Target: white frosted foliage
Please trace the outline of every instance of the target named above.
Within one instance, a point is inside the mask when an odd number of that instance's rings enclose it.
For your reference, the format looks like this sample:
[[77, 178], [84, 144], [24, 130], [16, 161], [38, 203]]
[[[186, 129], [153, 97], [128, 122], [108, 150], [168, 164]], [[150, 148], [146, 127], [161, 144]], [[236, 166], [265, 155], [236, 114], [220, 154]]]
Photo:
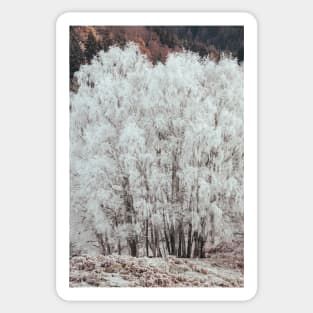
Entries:
[[243, 70], [236, 60], [225, 57], [217, 63], [191, 52], [171, 53], [165, 64], [159, 63], [153, 66], [134, 43], [128, 43], [124, 49], [112, 47], [106, 52], [100, 52], [89, 65], [83, 65], [75, 75], [79, 85], [78, 92], [70, 94], [71, 217], [76, 219], [71, 225], [71, 240], [74, 245], [87, 252], [97, 248], [103, 254], [119, 253], [123, 254], [163, 256], [170, 254], [189, 257], [202, 255], [205, 251], [197, 251], [201, 245], [207, 249], [222, 241], [231, 241], [232, 228], [231, 217], [243, 214]]

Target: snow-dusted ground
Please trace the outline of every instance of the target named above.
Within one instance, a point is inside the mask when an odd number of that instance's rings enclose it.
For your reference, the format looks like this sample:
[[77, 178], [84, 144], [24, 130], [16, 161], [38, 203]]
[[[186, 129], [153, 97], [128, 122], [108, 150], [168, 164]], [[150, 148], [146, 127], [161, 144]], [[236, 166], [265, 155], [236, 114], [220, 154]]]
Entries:
[[121, 256], [115, 255], [105, 256], [101, 255], [93, 257], [85, 255], [72, 257], [70, 261], [70, 287], [189, 287], [243, 287], [244, 282], [243, 277], [243, 260], [242, 253], [237, 253], [231, 252], [212, 254], [210, 258], [202, 259], [186, 259], [173, 257], [159, 258], [136, 258], [128, 256]]

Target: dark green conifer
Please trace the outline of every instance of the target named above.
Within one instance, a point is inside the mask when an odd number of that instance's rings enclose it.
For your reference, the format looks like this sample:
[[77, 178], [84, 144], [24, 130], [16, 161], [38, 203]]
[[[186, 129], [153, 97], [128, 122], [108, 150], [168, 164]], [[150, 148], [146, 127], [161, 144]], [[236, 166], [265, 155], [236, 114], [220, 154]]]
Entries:
[[75, 72], [79, 70], [80, 66], [80, 65], [84, 63], [84, 55], [82, 50], [81, 49], [78, 38], [77, 37], [73, 28], [71, 26], [70, 31], [70, 61], [70, 78], [72, 79]]
[[90, 62], [94, 56], [95, 56], [98, 51], [98, 44], [95, 37], [91, 31], [90, 31], [88, 35], [88, 36], [85, 47], [86, 47], [85, 52], [85, 56], [88, 63], [90, 63]]

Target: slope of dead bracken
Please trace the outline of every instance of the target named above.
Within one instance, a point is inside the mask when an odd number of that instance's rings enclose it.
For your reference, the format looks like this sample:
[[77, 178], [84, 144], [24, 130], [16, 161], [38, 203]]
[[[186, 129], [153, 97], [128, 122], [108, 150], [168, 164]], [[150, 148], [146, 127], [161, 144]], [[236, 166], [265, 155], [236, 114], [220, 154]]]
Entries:
[[241, 251], [228, 251], [227, 248], [222, 252], [211, 254], [209, 258], [201, 259], [186, 259], [169, 256], [165, 258], [148, 258], [146, 257], [138, 258], [127, 256], [112, 255], [106, 256], [101, 255], [97, 256], [91, 256], [83, 255], [70, 258], [70, 287], [243, 287], [244, 282], [243, 277], [243, 256]]

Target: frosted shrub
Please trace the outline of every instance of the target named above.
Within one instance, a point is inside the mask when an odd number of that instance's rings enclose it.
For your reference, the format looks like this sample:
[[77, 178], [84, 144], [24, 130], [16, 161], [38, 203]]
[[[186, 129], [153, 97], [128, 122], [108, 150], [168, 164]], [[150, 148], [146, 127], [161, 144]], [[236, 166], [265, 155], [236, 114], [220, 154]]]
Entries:
[[134, 43], [128, 43], [124, 50], [113, 46], [106, 52], [100, 52], [89, 65], [83, 65], [75, 75], [80, 86], [77, 93], [71, 93], [70, 99], [71, 177], [71, 230], [71, 239], [88, 251], [96, 249], [103, 254], [120, 253], [135, 256], [165, 256], [170, 254], [182, 257], [203, 257], [208, 246], [212, 247], [222, 241], [231, 239], [231, 224], [228, 216], [243, 213], [243, 70], [234, 59], [224, 58], [218, 63], [189, 52], [170, 54], [165, 64], [152, 65]]

